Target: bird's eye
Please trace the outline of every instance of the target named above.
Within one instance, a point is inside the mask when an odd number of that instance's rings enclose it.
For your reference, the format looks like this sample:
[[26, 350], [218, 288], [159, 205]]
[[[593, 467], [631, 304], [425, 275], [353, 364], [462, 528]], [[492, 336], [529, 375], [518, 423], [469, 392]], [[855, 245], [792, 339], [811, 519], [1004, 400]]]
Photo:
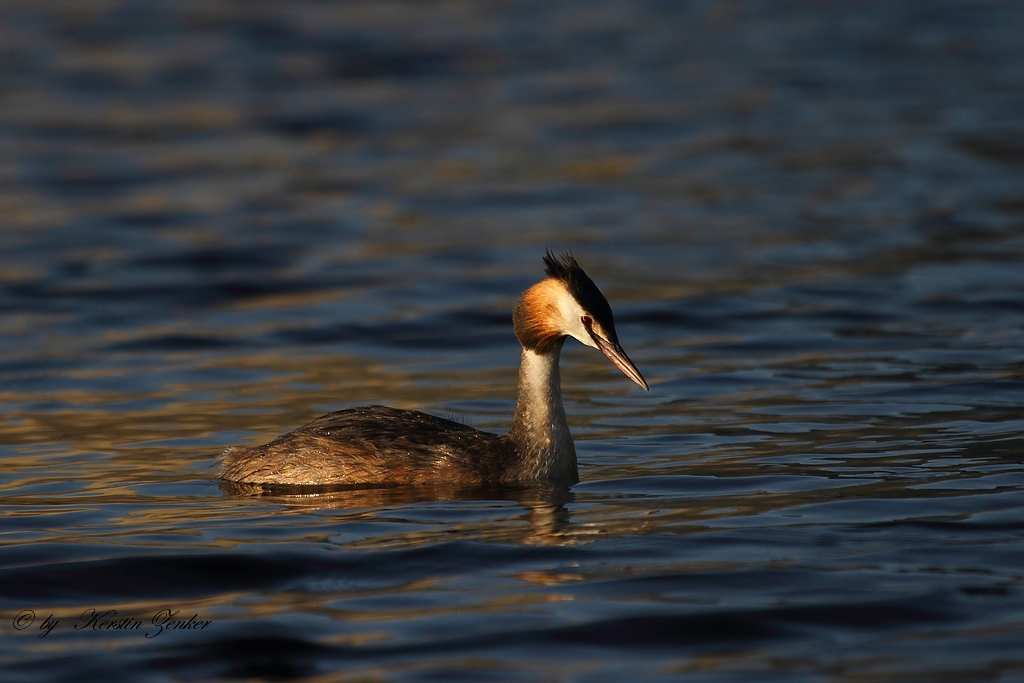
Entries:
[[584, 326], [589, 329], [591, 327], [592, 323], [592, 318], [589, 316], [585, 315], [581, 317], [581, 321]]

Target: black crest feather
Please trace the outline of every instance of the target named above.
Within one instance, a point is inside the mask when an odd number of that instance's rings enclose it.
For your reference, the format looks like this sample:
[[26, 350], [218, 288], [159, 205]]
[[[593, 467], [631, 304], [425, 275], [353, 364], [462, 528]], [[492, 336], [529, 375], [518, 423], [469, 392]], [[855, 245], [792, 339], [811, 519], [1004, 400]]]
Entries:
[[576, 300], [601, 326], [610, 337], [610, 341], [617, 343], [613, 315], [609, 304], [594, 282], [589, 278], [570, 251], [565, 252], [557, 256], [548, 249], [543, 259], [545, 266], [545, 273], [550, 277], [561, 281]]

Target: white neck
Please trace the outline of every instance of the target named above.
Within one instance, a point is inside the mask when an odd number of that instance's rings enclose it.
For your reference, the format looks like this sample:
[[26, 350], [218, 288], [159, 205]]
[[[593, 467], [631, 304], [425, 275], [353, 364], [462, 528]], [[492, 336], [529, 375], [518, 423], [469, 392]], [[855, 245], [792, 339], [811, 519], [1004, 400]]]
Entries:
[[576, 453], [566, 419], [560, 391], [559, 357], [562, 346], [561, 341], [551, 352], [540, 353], [524, 348], [522, 352], [518, 389], [518, 400], [512, 427], [509, 434], [520, 457], [517, 474], [520, 479], [570, 485], [578, 482]]

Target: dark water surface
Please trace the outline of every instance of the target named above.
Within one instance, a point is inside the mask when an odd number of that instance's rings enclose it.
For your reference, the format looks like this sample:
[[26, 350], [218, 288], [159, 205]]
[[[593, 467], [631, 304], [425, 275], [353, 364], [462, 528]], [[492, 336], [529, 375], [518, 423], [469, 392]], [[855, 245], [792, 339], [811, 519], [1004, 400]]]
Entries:
[[[1024, 681], [1024, 13], [1019, 2], [50, 2], [11, 0], [0, 9], [0, 675], [3, 681], [273, 679], [389, 681]], [[217, 483], [217, 453], [230, 444], [262, 442], [330, 410], [370, 402], [456, 415], [480, 429], [507, 430], [513, 405], [518, 352], [509, 313], [518, 294], [539, 277], [544, 247], [572, 248], [614, 305], [622, 343], [652, 384], [644, 394], [591, 349], [567, 344], [562, 379], [584, 480], [570, 492], [403, 489], [256, 497]]]

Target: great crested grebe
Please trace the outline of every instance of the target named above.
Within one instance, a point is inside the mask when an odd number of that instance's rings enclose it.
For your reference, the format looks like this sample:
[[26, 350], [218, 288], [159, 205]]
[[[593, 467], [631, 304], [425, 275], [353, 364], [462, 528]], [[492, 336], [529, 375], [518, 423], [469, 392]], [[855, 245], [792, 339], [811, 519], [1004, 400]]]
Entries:
[[477, 430], [463, 424], [418, 412], [379, 406], [364, 406], [333, 412], [259, 447], [231, 447], [224, 454], [222, 477], [228, 481], [269, 485], [369, 485], [445, 483], [467, 485], [533, 483], [567, 487], [579, 481], [574, 443], [567, 424], [560, 391], [559, 356], [567, 335], [600, 351], [628, 377], [646, 390], [649, 386], [618, 343], [611, 308], [601, 292], [569, 252], [559, 258], [548, 252], [544, 258], [546, 278], [526, 290], [513, 310], [514, 331], [522, 347], [517, 406], [510, 432], [504, 436]]

